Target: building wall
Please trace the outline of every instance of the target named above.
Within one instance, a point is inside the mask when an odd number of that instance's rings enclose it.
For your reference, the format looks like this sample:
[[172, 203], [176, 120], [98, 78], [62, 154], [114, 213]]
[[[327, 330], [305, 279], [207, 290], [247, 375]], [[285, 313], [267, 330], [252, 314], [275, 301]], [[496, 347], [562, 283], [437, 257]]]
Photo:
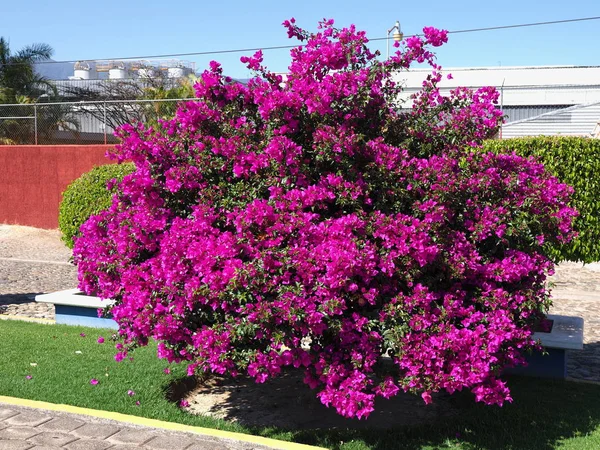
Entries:
[[[504, 106], [533, 106], [572, 105], [600, 102], [600, 66], [583, 67], [579, 66], [537, 66], [531, 67], [444, 68], [443, 75], [451, 74], [453, 78], [444, 77], [438, 85], [442, 94], [448, 95], [450, 90], [460, 86], [475, 89], [484, 86], [494, 86], [501, 94], [501, 101]], [[404, 94], [400, 98], [406, 102], [406, 108], [411, 106], [410, 96], [421, 89], [423, 81], [432, 70], [418, 68], [396, 73], [394, 79], [405, 86]]]
[[0, 223], [23, 225], [48, 229], [58, 228], [58, 210], [63, 192], [70, 183], [94, 167], [112, 162], [105, 155], [111, 145], [97, 145], [17, 146], [5, 145], [0, 147]]
[[593, 137], [595, 129], [600, 118], [600, 103], [588, 105], [579, 105], [555, 111], [550, 112], [531, 118], [505, 124], [502, 129], [502, 138], [510, 138], [528, 136], [537, 136], [541, 135], [550, 136], [560, 135], [565, 136], [578, 136]]
[[540, 106], [532, 105], [530, 106], [506, 106], [502, 109], [503, 113], [506, 117], [506, 124], [517, 121], [525, 120], [534, 117], [547, 113], [563, 109], [564, 109], [573, 105], [544, 105]]

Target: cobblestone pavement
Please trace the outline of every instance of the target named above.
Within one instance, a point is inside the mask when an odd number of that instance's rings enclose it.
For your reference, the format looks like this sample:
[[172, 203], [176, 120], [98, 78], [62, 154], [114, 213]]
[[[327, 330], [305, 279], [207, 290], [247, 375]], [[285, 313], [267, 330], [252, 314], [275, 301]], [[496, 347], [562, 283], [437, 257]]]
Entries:
[[116, 421], [100, 419], [83, 415], [36, 409], [0, 403], [0, 449], [5, 450], [126, 450], [235, 450], [266, 449], [273, 448], [246, 442], [185, 432], [177, 432], [154, 428], [131, 425]]
[[[61, 242], [59, 232], [55, 230], [41, 230], [27, 227], [0, 225], [0, 314], [24, 315], [32, 317], [53, 319], [54, 314], [51, 306], [34, 302], [34, 298], [37, 293], [45, 293], [75, 287], [77, 283], [76, 270], [69, 262], [70, 252]], [[584, 265], [577, 263], [563, 263], [557, 267], [556, 273], [550, 280], [554, 285], [552, 293], [554, 303], [551, 313], [579, 316], [584, 318], [584, 351], [571, 351], [568, 364], [568, 374], [570, 378], [600, 382], [600, 263]]]
[[578, 263], [562, 263], [557, 268], [554, 276], [549, 279], [553, 285], [552, 290], [553, 305], [550, 313], [584, 317], [584, 347], [582, 351], [571, 351], [568, 356], [567, 367], [567, 373], [569, 378], [595, 382], [600, 382], [600, 263], [585, 265]]
[[60, 233], [56, 230], [42, 230], [28, 227], [0, 225], [0, 314], [21, 315], [37, 318], [54, 319], [54, 313], [52, 305], [35, 302], [35, 295], [42, 293], [47, 293], [74, 287], [77, 283], [76, 268], [68, 262], [72, 252], [60, 241]]

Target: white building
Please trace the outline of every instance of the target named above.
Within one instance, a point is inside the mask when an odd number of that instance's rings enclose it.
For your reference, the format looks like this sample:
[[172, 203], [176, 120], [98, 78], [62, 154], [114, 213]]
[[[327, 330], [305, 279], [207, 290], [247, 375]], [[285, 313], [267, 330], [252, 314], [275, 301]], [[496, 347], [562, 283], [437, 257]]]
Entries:
[[[503, 130], [503, 137], [531, 135], [568, 135], [589, 136], [593, 134], [594, 128], [600, 119], [600, 109], [597, 104], [600, 103], [600, 66], [534, 66], [528, 67], [447, 68], [443, 70], [444, 78], [439, 84], [442, 93], [447, 95], [450, 90], [460, 86], [475, 89], [485, 86], [495, 86], [500, 93], [500, 106], [507, 118]], [[410, 107], [410, 96], [420, 89], [423, 81], [431, 71], [430, 69], [414, 69], [396, 74], [395, 80], [405, 84], [404, 98], [407, 102], [405, 106]], [[452, 74], [452, 79], [447, 79], [446, 74]]]
[[578, 105], [549, 112], [538, 116], [512, 122], [504, 125], [502, 129], [502, 138], [508, 138], [540, 135], [553, 136], [563, 135], [564, 136], [572, 136], [599, 137], [600, 102], [590, 104]]

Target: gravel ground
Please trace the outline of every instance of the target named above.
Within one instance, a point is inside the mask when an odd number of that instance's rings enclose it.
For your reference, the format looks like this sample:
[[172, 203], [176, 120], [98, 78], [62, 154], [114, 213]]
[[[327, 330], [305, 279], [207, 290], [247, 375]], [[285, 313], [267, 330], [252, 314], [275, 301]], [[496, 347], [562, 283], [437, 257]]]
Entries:
[[21, 315], [37, 318], [54, 319], [53, 305], [35, 302], [35, 295], [42, 293], [47, 293], [75, 287], [77, 283], [76, 268], [68, 262], [72, 252], [60, 241], [60, 233], [56, 230], [42, 230], [28, 227], [0, 225], [0, 314]]
[[[56, 230], [42, 230], [28, 227], [0, 225], [0, 314], [21, 315], [31, 317], [53, 319], [54, 315], [51, 305], [35, 303], [34, 298], [38, 293], [46, 293], [75, 287], [77, 283], [76, 269], [69, 263], [70, 251], [60, 240], [60, 233]], [[573, 315], [583, 317], [585, 321], [584, 338], [584, 350], [571, 352], [568, 365], [568, 374], [570, 378], [596, 382], [600, 382], [600, 263], [585, 265], [574, 263], [563, 263], [557, 267], [556, 274], [550, 279], [554, 286], [552, 292], [554, 304], [550, 312], [557, 314]]]
[[584, 349], [580, 351], [571, 351], [568, 356], [567, 373], [570, 378], [595, 382], [600, 382], [600, 263], [585, 265], [574, 263], [561, 263], [556, 270], [556, 274], [550, 279], [554, 286], [552, 290], [553, 305], [551, 309], [551, 313], [584, 317]]

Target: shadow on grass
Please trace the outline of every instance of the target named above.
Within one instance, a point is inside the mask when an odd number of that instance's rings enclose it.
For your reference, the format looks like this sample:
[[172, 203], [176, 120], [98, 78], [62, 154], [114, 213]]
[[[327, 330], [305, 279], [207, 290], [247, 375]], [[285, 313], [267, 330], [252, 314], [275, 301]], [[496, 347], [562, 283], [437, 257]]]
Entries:
[[[504, 449], [548, 450], [556, 448], [560, 442], [572, 439], [584, 439], [580, 442], [571, 442], [572, 448], [595, 448], [600, 442], [600, 385], [567, 381], [515, 376], [507, 377], [514, 401], [501, 407], [475, 404], [472, 394], [464, 392], [453, 395], [438, 395], [433, 405], [425, 405], [419, 397], [407, 395], [400, 396], [392, 401], [380, 400], [375, 413], [366, 421], [349, 420], [339, 417], [332, 409], [324, 408], [315, 397], [315, 393], [294, 376], [285, 375], [282, 379], [256, 386], [252, 382], [213, 378], [208, 382], [194, 387], [192, 382], [186, 386], [193, 389], [193, 395], [187, 398], [203, 401], [201, 396], [213, 396], [206, 403], [204, 412], [241, 423], [254, 434], [274, 437], [279, 433], [287, 433], [294, 441], [335, 449], [429, 449], [446, 448], [499, 450]], [[184, 385], [180, 385], [174, 398], [184, 396]], [[216, 398], [220, 404], [209, 406]]]
[[174, 403], [178, 403], [181, 399], [185, 398], [188, 394], [196, 389], [198, 385], [198, 379], [195, 377], [191, 377], [187, 376], [185, 377], [177, 378], [175, 381], [165, 386], [163, 392], [165, 396], [168, 401]]
[[[556, 448], [561, 441], [583, 436], [596, 430], [600, 425], [600, 386], [580, 383], [520, 377], [515, 376], [509, 379], [514, 402], [501, 408], [475, 404], [471, 395], [464, 393], [452, 397], [451, 401], [456, 413], [453, 417], [439, 419], [432, 423], [414, 426], [397, 426], [383, 434], [374, 430], [362, 431], [328, 431], [328, 441], [330, 448], [345, 448], [339, 443], [353, 440], [365, 442], [367, 448], [380, 450], [394, 448], [403, 449], [450, 448], [504, 450], [504, 449], [547, 450]], [[318, 434], [299, 432], [296, 438], [307, 443], [315, 442]], [[591, 444], [574, 448], [598, 448]]]

